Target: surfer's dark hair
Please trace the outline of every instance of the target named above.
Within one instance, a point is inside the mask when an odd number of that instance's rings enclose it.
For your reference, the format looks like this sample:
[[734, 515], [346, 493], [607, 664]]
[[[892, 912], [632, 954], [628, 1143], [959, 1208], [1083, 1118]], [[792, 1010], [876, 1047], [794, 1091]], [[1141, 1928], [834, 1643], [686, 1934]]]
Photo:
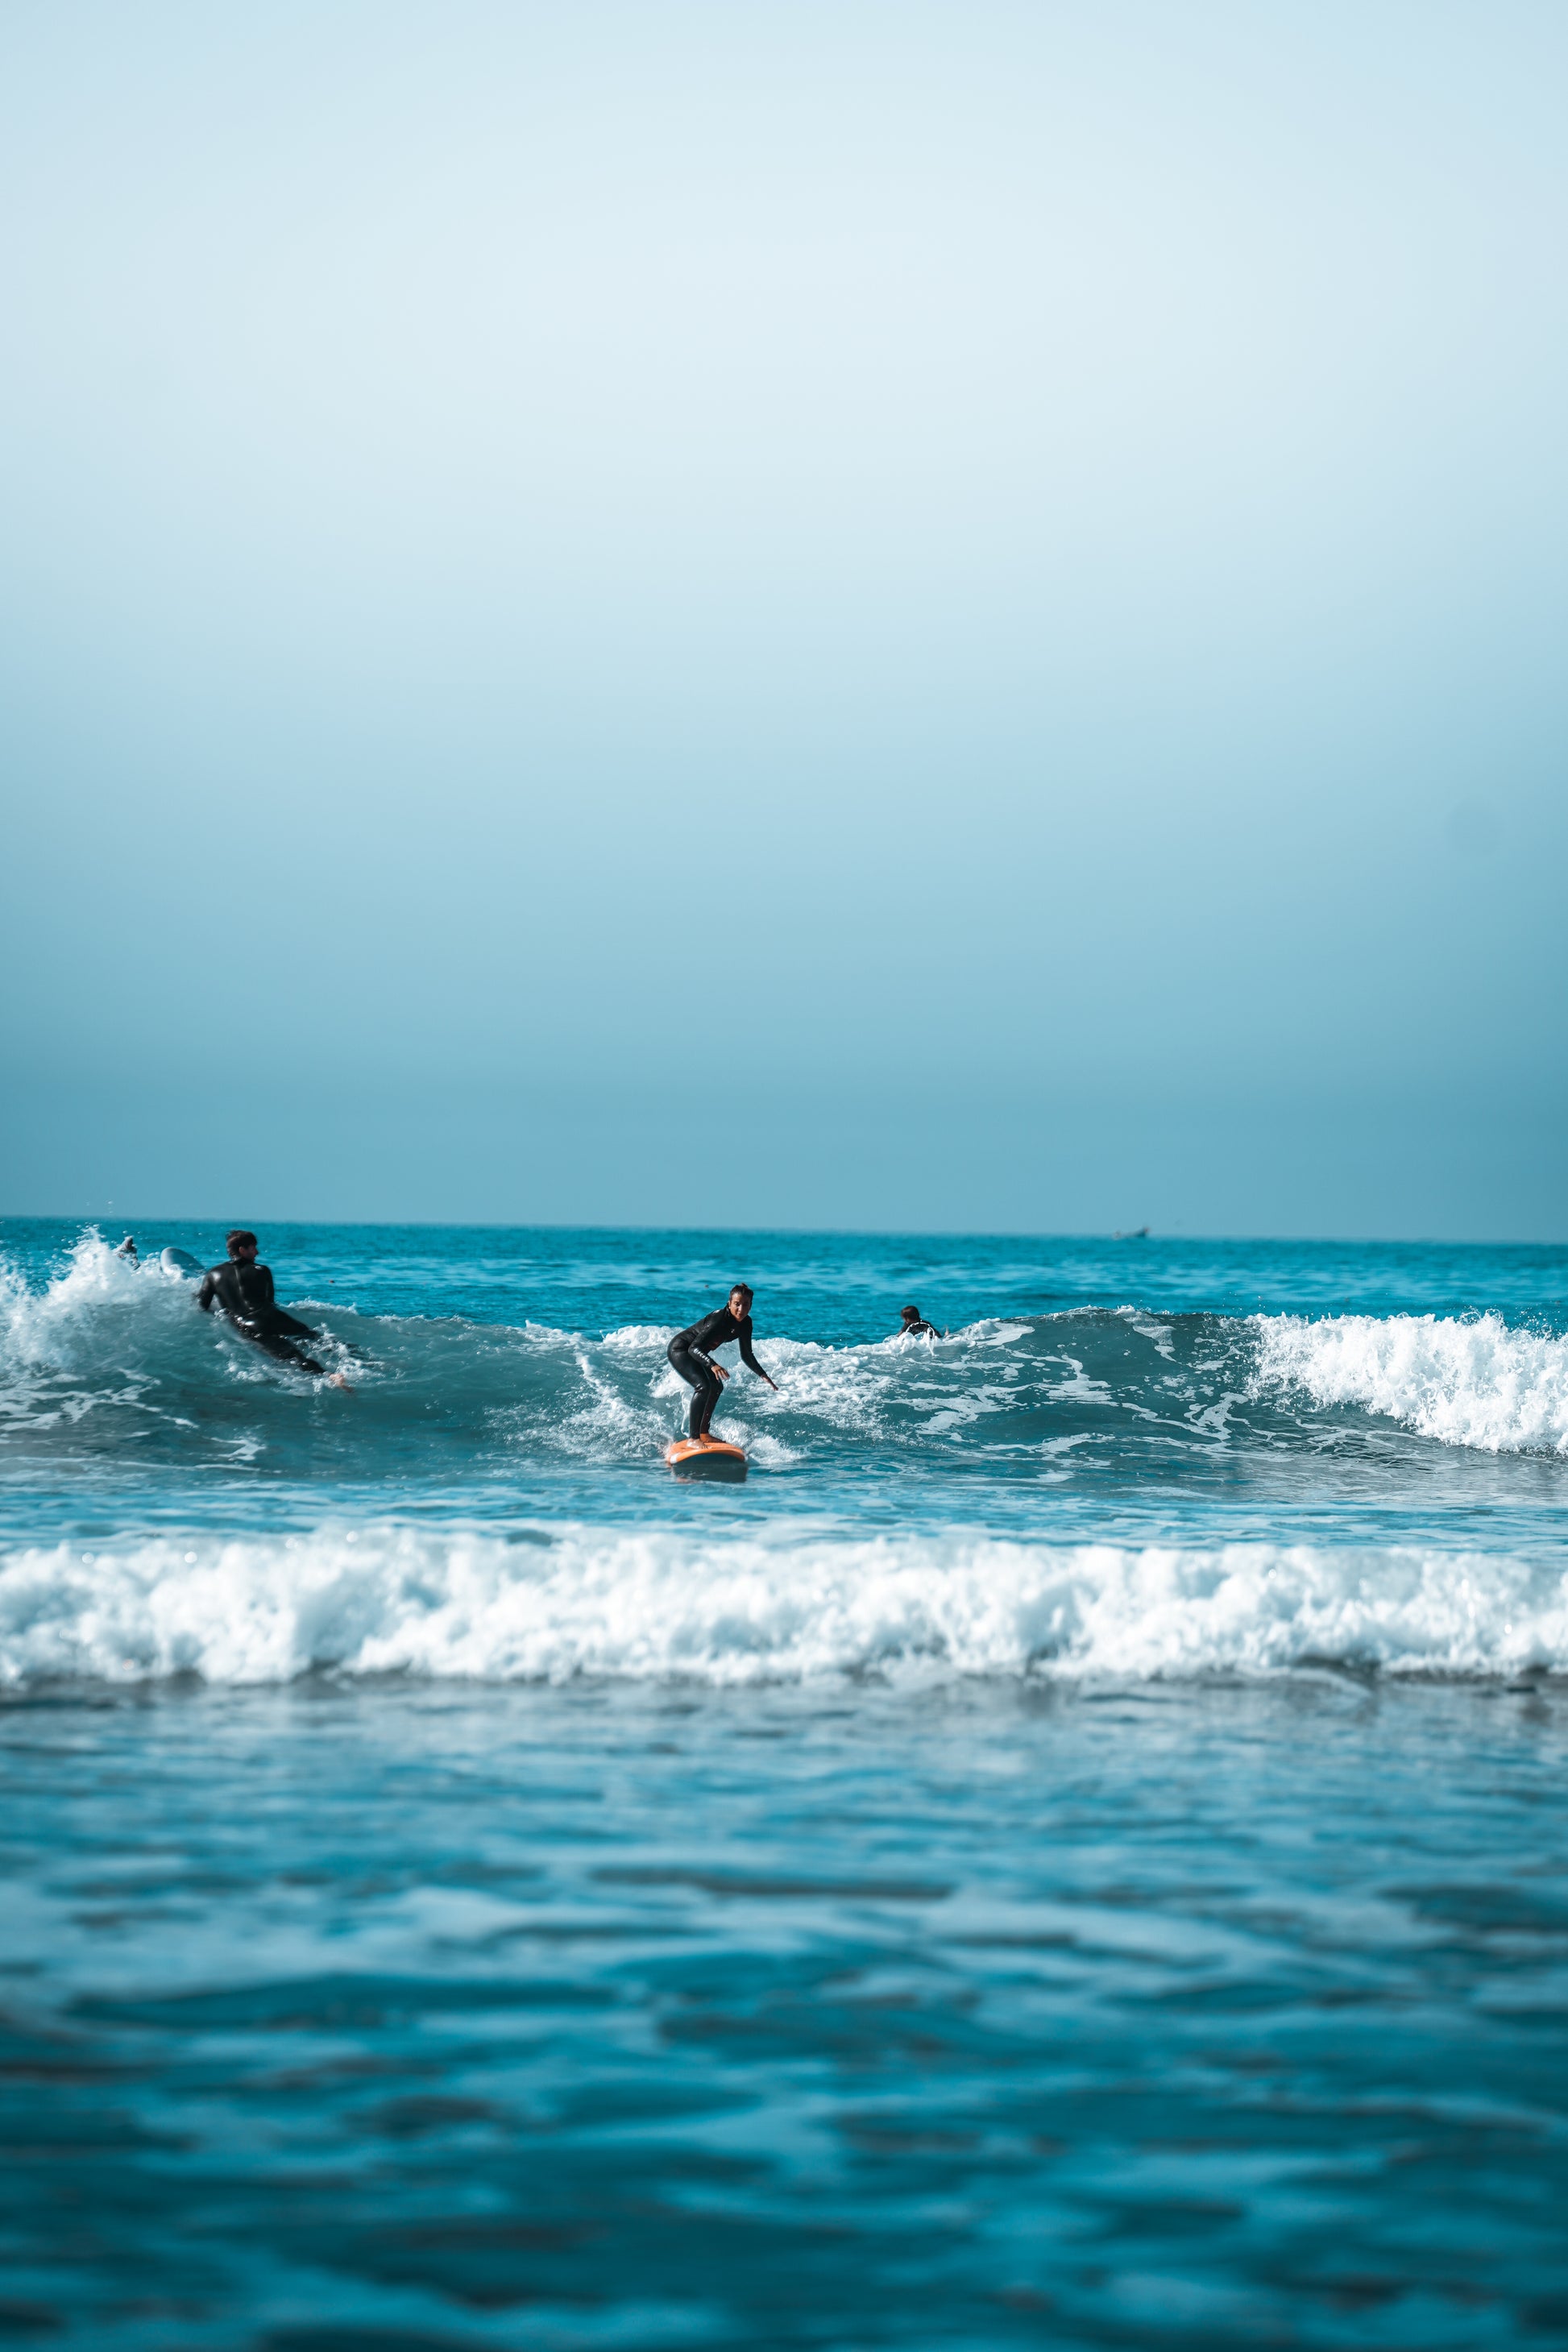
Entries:
[[741, 1293], [749, 1303], [754, 1295], [751, 1286], [743, 1282], [735, 1282], [731, 1286], [730, 1296]]
[[226, 1245], [231, 1257], [237, 1248], [248, 1245], [258, 1246], [257, 1234], [247, 1229], [236, 1229], [230, 1231], [226, 1235]]
[[913, 1303], [905, 1305], [901, 1310], [901, 1317], [905, 1319], [920, 1319], [920, 1310]]

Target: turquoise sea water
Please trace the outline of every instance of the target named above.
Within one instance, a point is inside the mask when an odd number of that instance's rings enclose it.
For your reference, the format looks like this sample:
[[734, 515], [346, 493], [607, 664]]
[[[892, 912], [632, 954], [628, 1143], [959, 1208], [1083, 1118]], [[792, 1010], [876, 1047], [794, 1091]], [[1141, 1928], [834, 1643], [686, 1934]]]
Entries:
[[[157, 1246], [219, 1255], [217, 1228], [140, 1226], [138, 1267], [74, 1225], [0, 1226], [0, 1747], [5, 1780], [0, 2121], [7, 2140], [0, 2331], [106, 2347], [702, 2344], [1491, 2346], [1568, 2341], [1568, 1252], [1560, 1250], [271, 1227], [263, 1252], [352, 1396], [279, 1369], [203, 1316]], [[736, 1375], [720, 1414], [753, 1465], [743, 1488], [679, 1487], [658, 1459], [682, 1403], [662, 1345], [742, 1276], [755, 1285], [757, 1347], [782, 1395]], [[906, 1297], [952, 1336], [891, 1339]]]

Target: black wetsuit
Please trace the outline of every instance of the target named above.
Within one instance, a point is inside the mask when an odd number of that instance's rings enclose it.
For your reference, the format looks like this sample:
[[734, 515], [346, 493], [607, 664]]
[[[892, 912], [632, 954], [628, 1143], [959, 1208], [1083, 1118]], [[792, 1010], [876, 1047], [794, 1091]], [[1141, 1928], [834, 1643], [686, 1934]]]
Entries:
[[904, 1323], [900, 1333], [894, 1336], [941, 1336], [934, 1325], [922, 1318]]
[[752, 1352], [752, 1317], [736, 1319], [727, 1305], [674, 1337], [668, 1347], [668, 1360], [680, 1377], [696, 1390], [689, 1412], [689, 1434], [694, 1439], [707, 1434], [712, 1412], [721, 1392], [721, 1383], [710, 1360], [712, 1350], [732, 1339], [739, 1339], [741, 1359], [757, 1377], [769, 1378]]
[[267, 1265], [229, 1260], [206, 1271], [196, 1293], [196, 1304], [206, 1312], [218, 1306], [241, 1333], [273, 1357], [321, 1376], [326, 1368], [292, 1343], [295, 1338], [316, 1338], [315, 1329], [276, 1306], [272, 1274]]

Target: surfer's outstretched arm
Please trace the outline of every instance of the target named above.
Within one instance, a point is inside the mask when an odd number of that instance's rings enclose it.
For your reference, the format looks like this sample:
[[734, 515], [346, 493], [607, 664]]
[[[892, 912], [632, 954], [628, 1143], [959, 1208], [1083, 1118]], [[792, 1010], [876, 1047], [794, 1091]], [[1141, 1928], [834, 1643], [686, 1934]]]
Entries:
[[730, 1328], [721, 1335], [726, 1338], [732, 1336], [738, 1340], [740, 1357], [751, 1371], [776, 1391], [777, 1385], [756, 1359], [752, 1347], [752, 1307], [753, 1294], [748, 1285], [737, 1284], [731, 1288], [723, 1317]]

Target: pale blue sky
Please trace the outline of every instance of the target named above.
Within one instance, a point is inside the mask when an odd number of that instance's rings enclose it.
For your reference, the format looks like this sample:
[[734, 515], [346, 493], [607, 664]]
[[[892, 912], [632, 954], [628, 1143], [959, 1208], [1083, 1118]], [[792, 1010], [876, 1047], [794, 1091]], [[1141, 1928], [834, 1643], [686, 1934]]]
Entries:
[[1556, 5], [100, 5], [11, 0], [0, 23], [0, 731], [7, 848], [0, 917], [1, 1211], [588, 1221], [1555, 1236], [1567, 1235], [1568, 288], [1568, 14]]

